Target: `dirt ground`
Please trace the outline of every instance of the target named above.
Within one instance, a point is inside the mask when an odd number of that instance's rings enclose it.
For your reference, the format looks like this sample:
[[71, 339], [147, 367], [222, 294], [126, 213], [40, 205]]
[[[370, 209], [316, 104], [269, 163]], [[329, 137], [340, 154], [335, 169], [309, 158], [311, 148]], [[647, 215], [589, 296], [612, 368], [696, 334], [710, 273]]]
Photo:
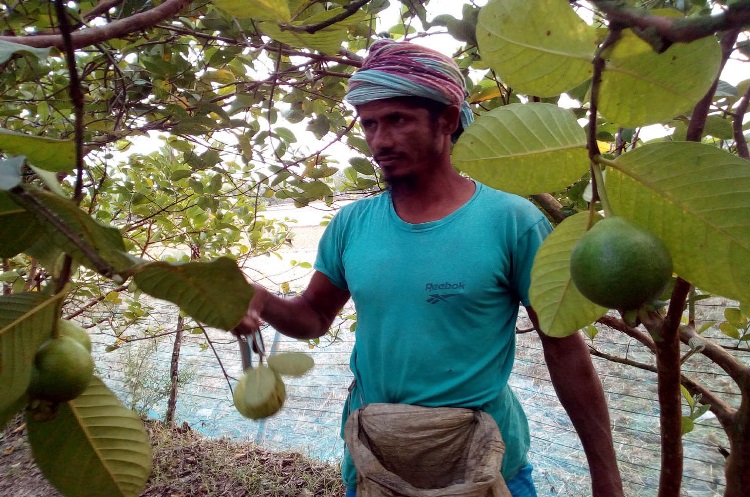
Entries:
[[[345, 493], [338, 468], [310, 460], [297, 453], [272, 453], [249, 443], [236, 443], [223, 439], [206, 439], [185, 425], [181, 427], [169, 427], [160, 422], [147, 421], [146, 425], [154, 448], [153, 472], [140, 497], [189, 497], [193, 496], [270, 497], [342, 497]], [[0, 497], [63, 497], [44, 478], [33, 462], [24, 427], [23, 418], [19, 416], [7, 425], [0, 436]]]

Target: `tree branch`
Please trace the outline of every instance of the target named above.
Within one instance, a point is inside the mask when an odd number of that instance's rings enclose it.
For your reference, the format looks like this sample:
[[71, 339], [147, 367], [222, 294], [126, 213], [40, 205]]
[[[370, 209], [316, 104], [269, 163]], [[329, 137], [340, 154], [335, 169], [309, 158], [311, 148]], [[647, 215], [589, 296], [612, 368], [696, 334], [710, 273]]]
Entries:
[[[701, 340], [704, 347], [701, 353], [724, 371], [741, 387], [743, 383], [747, 382], [750, 377], [750, 367], [742, 363], [734, 356], [728, 352], [722, 347], [710, 340]], [[692, 326], [681, 326], [679, 331], [680, 339], [684, 344], [689, 344], [690, 339], [695, 338], [700, 338], [700, 336]]]
[[687, 43], [712, 35], [717, 32], [740, 29], [750, 25], [750, 1], [744, 0], [727, 6], [723, 12], [716, 15], [681, 18], [673, 18], [654, 15], [643, 9], [628, 6], [625, 0], [592, 0], [591, 3], [605, 14], [610, 23], [616, 23], [622, 26], [632, 28], [636, 34], [650, 44], [659, 54], [665, 51], [674, 43], [680, 42]]
[[[104, 42], [111, 39], [120, 38], [153, 26], [178, 14], [180, 10], [190, 3], [190, 0], [166, 0], [161, 4], [148, 11], [114, 21], [104, 26], [96, 26], [83, 29], [71, 34], [71, 45], [75, 49], [93, 45]], [[0, 36], [0, 41], [6, 41], [38, 48], [54, 47], [63, 50], [65, 45], [62, 35], [49, 35], [5, 36]]]
[[722, 52], [722, 58], [719, 70], [717, 72], [717, 76], [712, 85], [702, 99], [697, 103], [692, 112], [686, 135], [686, 140], [700, 142], [703, 135], [706, 122], [720, 78], [721, 73], [732, 52], [735, 43], [739, 35], [739, 30], [732, 30], [724, 33], [721, 37], [720, 44]]
[[733, 120], [733, 132], [738, 156], [750, 161], [750, 152], [748, 149], [747, 141], [744, 135], [743, 124], [743, 120], [750, 104], [750, 86], [748, 89], [740, 100], [735, 110], [735, 114]]
[[550, 194], [544, 193], [530, 196], [545, 210], [557, 223], [561, 222], [567, 217], [563, 211], [563, 205], [553, 196]]
[[597, 322], [605, 325], [611, 328], [621, 332], [633, 338], [648, 348], [652, 353], [656, 353], [656, 347], [654, 341], [648, 333], [645, 333], [638, 329], [629, 326], [622, 320], [610, 315], [605, 315], [598, 319]]

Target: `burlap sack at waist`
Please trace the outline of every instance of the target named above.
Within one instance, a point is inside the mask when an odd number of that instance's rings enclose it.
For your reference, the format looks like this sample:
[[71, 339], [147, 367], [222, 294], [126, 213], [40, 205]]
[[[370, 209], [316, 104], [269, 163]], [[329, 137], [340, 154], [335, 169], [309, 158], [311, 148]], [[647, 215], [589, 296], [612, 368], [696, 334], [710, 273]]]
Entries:
[[456, 408], [434, 408], [397, 404], [370, 404], [351, 413], [345, 425], [345, 439], [357, 471], [357, 496], [363, 497], [511, 497], [500, 472], [500, 468], [505, 448], [500, 432], [493, 418], [485, 412]]

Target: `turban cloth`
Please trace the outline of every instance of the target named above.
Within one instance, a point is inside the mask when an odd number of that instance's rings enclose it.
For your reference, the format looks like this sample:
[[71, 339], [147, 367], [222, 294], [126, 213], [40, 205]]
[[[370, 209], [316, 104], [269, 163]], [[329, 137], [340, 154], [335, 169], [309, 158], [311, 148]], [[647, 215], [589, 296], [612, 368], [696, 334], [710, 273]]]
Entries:
[[355, 106], [366, 104], [377, 100], [401, 97], [424, 97], [448, 105], [457, 105], [460, 109], [460, 121], [464, 130], [473, 120], [473, 114], [465, 99], [468, 94], [465, 87], [465, 81], [457, 65], [453, 59], [432, 49], [420, 45], [383, 39], [374, 42], [360, 69], [349, 79], [346, 101]]

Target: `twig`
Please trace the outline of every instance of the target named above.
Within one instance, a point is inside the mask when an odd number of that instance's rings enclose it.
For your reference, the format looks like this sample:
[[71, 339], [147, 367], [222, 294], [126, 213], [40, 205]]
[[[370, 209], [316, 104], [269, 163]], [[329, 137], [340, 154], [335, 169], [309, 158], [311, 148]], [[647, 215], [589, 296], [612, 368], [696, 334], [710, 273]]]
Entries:
[[596, 138], [597, 126], [599, 92], [601, 84], [602, 74], [605, 68], [606, 61], [602, 55], [604, 51], [618, 41], [621, 36], [621, 29], [615, 25], [611, 26], [606, 38], [598, 48], [592, 62], [593, 68], [587, 140], [587, 148], [590, 161], [590, 168], [592, 176], [592, 196], [589, 225], [594, 211], [594, 206], [598, 197], [606, 214], [611, 216], [613, 213], [606, 194], [601, 167], [596, 159], [601, 155]]
[[233, 391], [231, 383], [229, 379], [230, 377], [226, 371], [222, 362], [205, 328], [201, 323], [195, 322], [199, 329], [200, 328], [202, 332], [213, 352], [221, 369], [227, 383], [231, 392]]
[[78, 204], [82, 200], [83, 178], [83, 137], [84, 101], [81, 85], [76, 65], [75, 52], [71, 38], [71, 28], [66, 9], [66, 2], [62, 0], [55, 0], [55, 6], [63, 42], [66, 61], [70, 79], [69, 92], [74, 109], [74, 120], [75, 156], [76, 179], [73, 200]]
[[372, 0], [357, 0], [351, 2], [345, 7], [343, 12], [324, 21], [314, 25], [300, 26], [285, 23], [279, 25], [281, 29], [295, 32], [299, 32], [313, 34], [334, 24], [350, 17], [358, 11], [362, 7]]

